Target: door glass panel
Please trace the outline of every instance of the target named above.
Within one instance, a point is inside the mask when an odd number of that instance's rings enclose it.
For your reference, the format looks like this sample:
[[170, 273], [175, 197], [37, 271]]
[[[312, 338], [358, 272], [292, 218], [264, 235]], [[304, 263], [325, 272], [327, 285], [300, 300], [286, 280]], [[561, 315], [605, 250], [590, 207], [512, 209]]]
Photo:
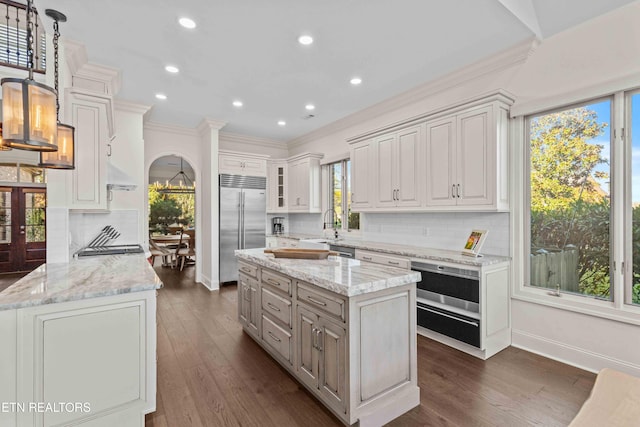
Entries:
[[530, 166], [530, 285], [603, 299], [612, 300], [610, 272], [610, 217], [611, 213], [610, 182], [610, 143], [611, 104], [610, 100], [599, 102], [529, 118]]
[[0, 190], [0, 243], [11, 243], [11, 212], [12, 214], [11, 205], [11, 190]]
[[39, 242], [44, 242], [46, 239], [45, 216], [46, 210], [46, 198], [45, 193], [25, 193], [25, 224], [26, 240], [28, 243]]
[[342, 194], [342, 162], [331, 164], [331, 169], [332, 197], [331, 199], [334, 218], [325, 218], [326, 226], [328, 229], [333, 223], [333, 228], [342, 228], [342, 215], [343, 211]]
[[0, 181], [7, 182], [17, 182], [18, 178], [17, 167], [15, 163], [12, 164], [8, 163], [0, 163]]
[[632, 260], [633, 269], [631, 283], [631, 304], [640, 305], [640, 92], [631, 97], [631, 121], [630, 125], [631, 135], [631, 203], [627, 205], [631, 208], [632, 212], [631, 236]]
[[20, 167], [20, 182], [27, 183], [45, 183], [44, 176], [44, 169], [33, 165], [21, 164]]

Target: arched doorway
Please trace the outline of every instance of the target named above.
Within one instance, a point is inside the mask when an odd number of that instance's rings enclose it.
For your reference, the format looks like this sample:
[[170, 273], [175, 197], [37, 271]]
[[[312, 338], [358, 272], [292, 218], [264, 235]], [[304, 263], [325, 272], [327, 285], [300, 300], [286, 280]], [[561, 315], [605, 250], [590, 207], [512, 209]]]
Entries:
[[194, 170], [188, 161], [181, 156], [173, 155], [165, 155], [155, 160], [149, 167], [148, 192], [149, 231], [150, 243], [158, 246], [169, 251], [176, 256], [171, 256], [167, 259], [173, 259], [172, 263], [166, 262], [162, 265], [169, 265], [182, 269], [186, 266], [195, 264], [196, 221], [195, 178]]

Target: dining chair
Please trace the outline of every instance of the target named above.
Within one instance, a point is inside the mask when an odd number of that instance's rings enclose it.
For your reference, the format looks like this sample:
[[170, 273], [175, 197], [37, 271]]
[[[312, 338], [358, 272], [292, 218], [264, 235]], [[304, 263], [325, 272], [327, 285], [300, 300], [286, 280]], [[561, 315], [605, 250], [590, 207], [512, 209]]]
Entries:
[[[180, 235], [180, 243], [175, 253], [176, 257], [176, 265], [179, 265], [180, 271], [182, 271], [186, 263], [188, 258], [195, 256], [195, 230], [183, 230]], [[188, 245], [187, 247], [183, 247], [183, 237], [185, 234], [189, 236]]]
[[159, 246], [153, 239], [151, 236], [149, 239], [150, 250], [151, 256], [151, 265], [154, 266], [155, 258], [159, 256], [162, 258], [162, 266], [173, 265], [173, 260], [174, 252], [164, 247]]

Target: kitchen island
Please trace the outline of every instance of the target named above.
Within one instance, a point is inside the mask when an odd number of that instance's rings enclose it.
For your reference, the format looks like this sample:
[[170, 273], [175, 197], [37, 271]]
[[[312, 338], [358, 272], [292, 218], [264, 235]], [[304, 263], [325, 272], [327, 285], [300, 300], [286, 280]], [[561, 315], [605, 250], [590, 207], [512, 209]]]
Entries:
[[332, 256], [325, 260], [275, 258], [262, 249], [236, 250], [239, 259], [238, 314], [244, 330], [343, 422], [348, 425], [381, 426], [420, 404], [417, 382], [416, 299], [415, 282], [421, 278], [419, 272]]
[[144, 414], [155, 411], [156, 393], [156, 290], [163, 285], [142, 254], [81, 258], [68, 263], [44, 264], [0, 293], [0, 404], [0, 425], [15, 426], [83, 425], [92, 426], [144, 426]]

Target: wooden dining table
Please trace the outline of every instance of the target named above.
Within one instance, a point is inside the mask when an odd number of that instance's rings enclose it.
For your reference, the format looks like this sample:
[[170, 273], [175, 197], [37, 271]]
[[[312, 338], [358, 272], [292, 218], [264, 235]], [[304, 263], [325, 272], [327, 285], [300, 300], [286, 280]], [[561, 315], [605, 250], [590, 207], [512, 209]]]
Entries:
[[[151, 241], [152, 239], [155, 243], [162, 244], [176, 244], [180, 242], [181, 235], [177, 234], [172, 235], [163, 235], [151, 236]], [[185, 233], [182, 236], [182, 243], [188, 243], [190, 239], [189, 235]]]

